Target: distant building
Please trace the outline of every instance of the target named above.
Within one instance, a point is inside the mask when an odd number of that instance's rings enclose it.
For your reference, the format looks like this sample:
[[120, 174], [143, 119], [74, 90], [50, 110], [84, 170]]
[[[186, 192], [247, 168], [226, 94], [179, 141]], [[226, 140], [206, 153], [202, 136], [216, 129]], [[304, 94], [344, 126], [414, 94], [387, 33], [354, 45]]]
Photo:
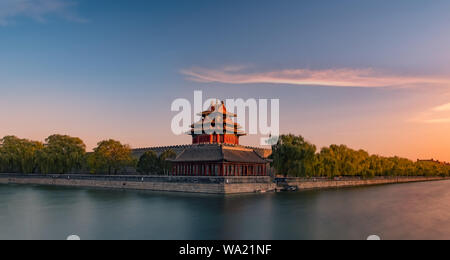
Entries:
[[428, 160], [422, 160], [418, 159], [417, 162], [425, 162], [434, 163], [442, 165], [449, 165], [450, 167], [450, 163], [446, 162], [440, 162], [442, 161], [432, 159]]
[[272, 151], [268, 149], [248, 147], [239, 145], [239, 138], [247, 134], [242, 131], [242, 127], [232, 120], [237, 115], [227, 112], [224, 102], [216, 104], [212, 104], [209, 109], [199, 114], [202, 120], [193, 124], [188, 134], [192, 136], [192, 145], [135, 149], [133, 152], [136, 157], [140, 156], [147, 151], [154, 151], [159, 154], [167, 150], [171, 149], [178, 155], [173, 161], [173, 168], [169, 175], [180, 176], [267, 176], [271, 174], [268, 157], [270, 156]]

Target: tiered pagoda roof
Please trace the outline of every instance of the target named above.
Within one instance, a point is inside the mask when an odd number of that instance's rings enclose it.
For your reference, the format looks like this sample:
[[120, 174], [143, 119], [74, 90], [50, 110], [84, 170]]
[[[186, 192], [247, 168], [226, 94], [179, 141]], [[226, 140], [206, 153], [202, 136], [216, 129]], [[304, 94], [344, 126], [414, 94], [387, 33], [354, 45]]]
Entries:
[[238, 115], [228, 112], [223, 102], [218, 103], [212, 103], [209, 109], [200, 113], [201, 120], [191, 125], [191, 129], [187, 134], [192, 135], [192, 145], [169, 147], [159, 147], [144, 149], [137, 149], [133, 151], [135, 156], [139, 156], [147, 150], [152, 150], [159, 154], [166, 150], [171, 149], [177, 154], [176, 158], [169, 160], [174, 163], [173, 169], [169, 173], [173, 175], [190, 176], [268, 176], [267, 165], [270, 161], [267, 157], [271, 154], [271, 150], [265, 149], [246, 147], [239, 145], [239, 137], [246, 135], [241, 126], [232, 120]]
[[203, 149], [200, 147], [207, 148], [216, 149], [221, 146], [225, 149], [229, 149], [233, 148], [236, 150], [249, 151], [253, 151], [258, 154], [259, 157], [266, 159], [272, 154], [272, 151], [273, 150], [259, 147], [254, 147], [238, 145], [226, 144], [191, 144], [187, 145], [166, 146], [156, 147], [138, 148], [132, 150], [134, 158], [140, 158], [145, 152], [150, 151], [154, 151], [159, 155], [164, 152], [168, 150], [174, 151], [177, 155], [177, 158], [182, 153], [187, 150], [195, 148]]
[[174, 162], [223, 162], [246, 163], [267, 163], [267, 160], [259, 155], [259, 154], [252, 149], [241, 147], [237, 147], [222, 145], [208, 145], [204, 146], [193, 146], [185, 150], [178, 155], [176, 159], [172, 160]]
[[238, 117], [233, 113], [229, 113], [226, 108], [223, 102], [219, 103], [212, 103], [208, 110], [202, 112], [197, 114], [203, 118], [199, 121], [191, 125], [191, 130], [187, 133], [190, 135], [200, 135], [205, 134], [209, 135], [214, 134], [226, 134], [240, 136], [244, 136], [247, 134], [241, 129], [243, 128], [239, 124], [234, 122], [232, 118]]

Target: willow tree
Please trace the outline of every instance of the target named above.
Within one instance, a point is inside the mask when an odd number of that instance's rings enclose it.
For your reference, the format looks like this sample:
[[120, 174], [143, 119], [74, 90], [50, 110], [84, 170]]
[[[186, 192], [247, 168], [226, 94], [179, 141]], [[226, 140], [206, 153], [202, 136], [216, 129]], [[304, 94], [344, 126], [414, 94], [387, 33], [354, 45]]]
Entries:
[[39, 162], [41, 169], [43, 173], [49, 173], [64, 174], [81, 169], [83, 165], [85, 158], [86, 150], [86, 146], [83, 141], [79, 138], [66, 135], [53, 135], [48, 137], [45, 141], [46, 141], [45, 147], [39, 155]]
[[333, 150], [329, 148], [323, 148], [319, 154], [317, 156], [319, 162], [319, 166], [316, 168], [319, 168], [320, 175], [318, 176], [326, 176], [330, 178], [332, 178], [339, 175], [339, 164], [335, 154]]
[[308, 142], [301, 136], [296, 136], [291, 134], [289, 135], [284, 135], [280, 136], [278, 143], [272, 147], [273, 152], [271, 156], [273, 160], [272, 165], [278, 173], [285, 176], [300, 177], [310, 177], [314, 174], [316, 161], [316, 146]]
[[132, 156], [132, 151], [129, 145], [125, 145], [117, 141], [110, 139], [98, 143], [98, 147], [95, 148], [93, 153], [89, 155], [88, 160], [88, 164], [90, 169], [92, 173], [98, 173], [117, 174], [124, 170], [128, 167], [134, 167], [136, 163]]
[[21, 139], [14, 136], [6, 136], [0, 140], [0, 167], [2, 172], [15, 173], [34, 173], [38, 171], [38, 155], [44, 147], [42, 143], [25, 139]]

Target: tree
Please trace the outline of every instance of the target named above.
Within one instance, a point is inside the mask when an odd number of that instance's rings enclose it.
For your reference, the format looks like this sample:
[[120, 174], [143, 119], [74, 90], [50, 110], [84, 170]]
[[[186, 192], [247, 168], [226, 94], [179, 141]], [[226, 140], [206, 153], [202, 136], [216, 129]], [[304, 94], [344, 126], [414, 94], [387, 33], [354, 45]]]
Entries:
[[173, 164], [171, 160], [176, 158], [177, 156], [176, 152], [170, 149], [165, 151], [160, 155], [159, 159], [160, 163], [161, 167], [160, 165], [163, 174], [167, 174], [172, 170]]
[[332, 178], [339, 175], [339, 168], [337, 159], [332, 149], [328, 148], [323, 148], [318, 156], [319, 160], [320, 163], [322, 167], [322, 172], [324, 174], [320, 176], [326, 176], [330, 178]]
[[304, 138], [300, 136], [295, 136], [290, 134], [288, 135], [282, 135], [279, 139], [278, 143], [272, 147], [272, 152], [271, 159], [273, 159], [272, 165], [278, 173], [285, 175], [283, 176], [304, 177], [313, 176], [316, 160], [315, 154], [316, 152], [316, 146], [304, 140]]
[[52, 135], [47, 138], [45, 147], [39, 155], [40, 166], [43, 173], [51, 173], [64, 174], [69, 173], [72, 171], [81, 169], [83, 165], [85, 158], [86, 150], [86, 146], [80, 138], [67, 136], [68, 135]]
[[135, 161], [132, 156], [132, 152], [129, 145], [124, 145], [117, 141], [110, 139], [98, 143], [98, 147], [94, 149], [93, 153], [89, 155], [88, 160], [88, 164], [90, 168], [93, 173], [98, 173], [117, 174], [122, 171], [126, 168], [135, 166]]
[[170, 160], [175, 158], [176, 154], [173, 150], [169, 149], [160, 154], [159, 158], [157, 153], [153, 151], [146, 152], [140, 157], [137, 168], [137, 171], [143, 174], [148, 174], [152, 173], [157, 174], [165, 174], [172, 169], [172, 164]]
[[369, 155], [369, 153], [363, 150], [354, 150], [344, 145], [332, 145], [322, 148], [320, 153], [316, 153], [316, 147], [305, 140], [300, 136], [295, 136], [290, 134], [281, 136], [277, 144], [272, 147], [273, 153], [270, 158], [273, 159], [272, 165], [278, 173], [285, 176], [300, 177], [325, 177], [332, 178], [340, 176], [346, 176], [368, 178], [372, 178], [376, 176], [445, 176], [450, 176], [450, 164], [447, 164], [435, 161], [422, 161], [414, 162], [408, 159], [397, 157], [383, 157], [376, 155]]
[[44, 147], [42, 143], [25, 139], [21, 139], [14, 136], [7, 136], [0, 140], [0, 168], [2, 172], [13, 173], [34, 173], [38, 171], [38, 154]]
[[157, 153], [153, 151], [146, 151], [140, 158], [137, 166], [137, 170], [139, 173], [146, 174], [155, 173], [159, 171], [159, 159]]

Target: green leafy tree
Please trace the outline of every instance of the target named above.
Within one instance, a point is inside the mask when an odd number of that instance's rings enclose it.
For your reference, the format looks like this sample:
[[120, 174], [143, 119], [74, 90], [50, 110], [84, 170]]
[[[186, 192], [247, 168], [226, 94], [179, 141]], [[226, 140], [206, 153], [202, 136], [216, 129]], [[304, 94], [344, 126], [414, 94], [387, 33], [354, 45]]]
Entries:
[[304, 137], [291, 135], [284, 135], [280, 136], [278, 143], [272, 147], [272, 152], [271, 159], [273, 159], [272, 165], [279, 174], [283, 174], [284, 176], [303, 177], [313, 176], [316, 160], [315, 154], [316, 152], [316, 146], [304, 140]]
[[72, 171], [81, 169], [84, 163], [86, 151], [86, 146], [80, 138], [67, 136], [68, 135], [53, 135], [48, 137], [45, 141], [46, 141], [45, 147], [39, 155], [40, 166], [43, 173], [47, 173], [64, 174], [72, 172]]
[[159, 166], [160, 164], [159, 159], [157, 153], [153, 151], [146, 151], [140, 158], [137, 167], [137, 171], [142, 174], [147, 174], [156, 173], [160, 171]]
[[369, 155], [365, 150], [354, 150], [344, 145], [332, 145], [322, 148], [320, 152], [316, 153], [316, 147], [305, 141], [303, 137], [291, 135], [282, 135], [277, 144], [272, 147], [273, 153], [271, 157], [273, 160], [272, 165], [278, 174], [294, 177], [325, 177], [332, 178], [343, 176], [370, 178], [378, 176], [390, 177], [403, 176], [450, 176], [450, 165], [432, 161], [422, 161], [414, 162], [405, 158], [395, 157], [384, 157], [376, 155]]
[[122, 144], [118, 141], [110, 139], [98, 143], [98, 147], [95, 148], [93, 153], [88, 156], [88, 163], [89, 167], [93, 173], [98, 173], [117, 174], [123, 171], [128, 167], [134, 167], [136, 163], [132, 156], [132, 152], [130, 146]]
[[340, 170], [338, 165], [338, 161], [333, 151], [329, 148], [323, 148], [318, 156], [320, 165], [321, 165], [321, 173], [320, 177], [325, 176], [332, 178], [339, 175]]
[[25, 139], [21, 139], [14, 136], [7, 136], [0, 140], [0, 166], [1, 172], [14, 173], [35, 173], [39, 170], [38, 163], [38, 155], [44, 147], [42, 143]]
[[139, 173], [146, 174], [167, 174], [172, 168], [172, 164], [170, 160], [176, 158], [176, 153], [170, 149], [165, 151], [158, 156], [156, 152], [152, 151], [145, 152], [140, 158], [138, 164], [137, 169]]
[[160, 166], [161, 169], [163, 174], [167, 174], [172, 170], [173, 164], [171, 160], [175, 159], [177, 156], [176, 152], [170, 149], [165, 151], [159, 156]]

